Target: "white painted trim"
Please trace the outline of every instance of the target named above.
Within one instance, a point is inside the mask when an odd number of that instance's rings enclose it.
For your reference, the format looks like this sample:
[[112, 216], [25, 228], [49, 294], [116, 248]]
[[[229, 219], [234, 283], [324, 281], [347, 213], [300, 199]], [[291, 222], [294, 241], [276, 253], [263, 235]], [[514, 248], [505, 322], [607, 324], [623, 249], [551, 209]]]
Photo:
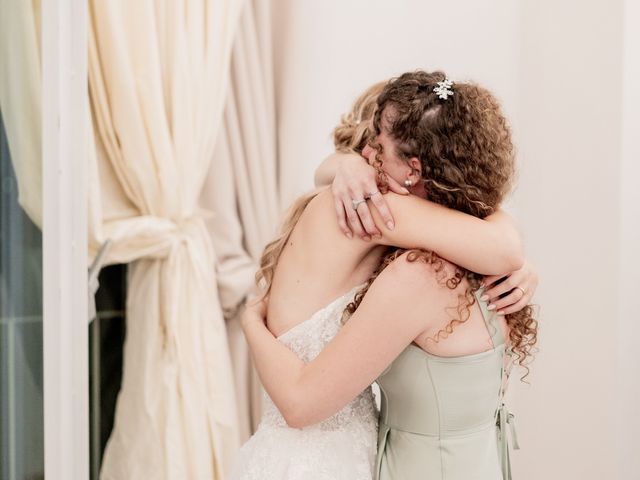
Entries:
[[617, 397], [619, 401], [617, 412], [617, 446], [619, 471], [617, 478], [634, 478], [640, 470], [640, 458], [637, 454], [637, 433], [640, 428], [640, 417], [637, 412], [637, 403], [640, 396], [640, 364], [637, 353], [640, 342], [640, 327], [638, 323], [640, 308], [640, 296], [638, 290], [640, 283], [640, 145], [638, 139], [638, 128], [640, 120], [640, 35], [637, 24], [640, 19], [640, 4], [635, 0], [624, 0], [623, 8], [624, 26], [623, 42], [622, 103], [622, 143], [620, 187], [620, 204], [619, 293], [618, 370]]
[[87, 188], [86, 167], [88, 102], [87, 93], [87, 0], [49, 0], [42, 3], [43, 117], [43, 288], [45, 475], [46, 480], [85, 480], [89, 478], [88, 391], [87, 264]]

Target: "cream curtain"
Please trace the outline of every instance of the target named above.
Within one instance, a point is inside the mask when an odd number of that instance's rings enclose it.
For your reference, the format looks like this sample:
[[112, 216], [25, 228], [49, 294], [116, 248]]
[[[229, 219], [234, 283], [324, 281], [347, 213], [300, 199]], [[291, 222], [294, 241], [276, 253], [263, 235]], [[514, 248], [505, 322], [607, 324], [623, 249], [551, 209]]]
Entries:
[[251, 363], [249, 352], [239, 325], [238, 310], [247, 295], [253, 291], [257, 262], [264, 246], [275, 235], [279, 214], [278, 201], [275, 121], [271, 39], [270, 1], [262, 0], [247, 1], [243, 11], [232, 54], [231, 82], [224, 117], [213, 160], [202, 194], [202, 205], [216, 213], [209, 225], [218, 258], [217, 269], [220, 296], [227, 320], [229, 341], [235, 377], [241, 439], [245, 440], [256, 427], [261, 415], [262, 389]]
[[225, 326], [217, 292], [214, 251], [198, 201], [213, 155], [227, 93], [231, 50], [242, 6], [243, 0], [109, 0], [91, 0], [89, 51], [90, 97], [96, 149], [90, 171], [90, 247], [92, 255], [105, 239], [111, 240], [107, 263], [130, 263], [128, 283], [127, 325], [122, 386], [117, 404], [114, 429], [105, 451], [101, 476], [103, 480], [173, 479], [223, 479], [238, 445], [236, 406]]
[[13, 165], [18, 183], [18, 201], [29, 217], [39, 228], [42, 224], [42, 174], [41, 151], [42, 147], [41, 112], [41, 58], [40, 27], [41, 7], [40, 0], [0, 0], [0, 108], [6, 132]]

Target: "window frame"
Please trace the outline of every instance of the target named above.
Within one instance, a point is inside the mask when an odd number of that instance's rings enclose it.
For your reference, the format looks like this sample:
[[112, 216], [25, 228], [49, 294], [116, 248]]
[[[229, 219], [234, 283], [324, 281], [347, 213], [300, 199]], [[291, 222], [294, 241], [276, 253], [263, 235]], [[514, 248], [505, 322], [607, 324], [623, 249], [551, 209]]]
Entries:
[[45, 478], [49, 480], [86, 480], [89, 476], [88, 330], [87, 233], [88, 223], [87, 192], [88, 111], [87, 56], [88, 1], [84, 0], [48, 0], [42, 2], [42, 100], [43, 236], [43, 350]]

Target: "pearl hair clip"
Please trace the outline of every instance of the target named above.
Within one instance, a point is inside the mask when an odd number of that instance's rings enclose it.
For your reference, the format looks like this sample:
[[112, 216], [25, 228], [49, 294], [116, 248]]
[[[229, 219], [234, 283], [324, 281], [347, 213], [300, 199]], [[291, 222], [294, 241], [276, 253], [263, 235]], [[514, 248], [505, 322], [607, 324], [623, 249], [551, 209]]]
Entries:
[[445, 100], [450, 96], [453, 96], [454, 93], [451, 88], [453, 86], [453, 82], [447, 78], [443, 81], [437, 82], [437, 86], [432, 90], [437, 94], [438, 98]]

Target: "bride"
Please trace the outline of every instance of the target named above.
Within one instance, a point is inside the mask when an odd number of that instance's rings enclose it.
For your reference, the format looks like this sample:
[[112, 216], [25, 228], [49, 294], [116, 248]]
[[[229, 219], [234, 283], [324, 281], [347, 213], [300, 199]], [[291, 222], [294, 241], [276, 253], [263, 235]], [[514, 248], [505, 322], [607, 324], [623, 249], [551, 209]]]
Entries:
[[[385, 278], [394, 273], [397, 254], [388, 255], [398, 247], [404, 249], [419, 248], [435, 253], [427, 258], [445, 259], [469, 271], [493, 276], [487, 282], [508, 275], [507, 279], [477, 300], [488, 301], [512, 318], [506, 308], [518, 309], [530, 300], [536, 277], [523, 263], [520, 239], [510, 219], [497, 208], [508, 189], [513, 171], [510, 136], [498, 109], [486, 122], [463, 112], [454, 112], [466, 127], [458, 140], [475, 146], [464, 170], [475, 174], [460, 178], [456, 171], [452, 177], [471, 186], [469, 202], [442, 201], [455, 195], [434, 196], [442, 205], [429, 201], [428, 181], [436, 177], [427, 168], [456, 168], [451, 165], [431, 167], [412, 155], [403, 155], [404, 145], [388, 134], [397, 111], [387, 108], [373, 115], [380, 86], [374, 87], [356, 102], [354, 110], [336, 136], [338, 151], [347, 147], [363, 155], [378, 170], [380, 188], [365, 193], [378, 206], [387, 185], [399, 193], [405, 184], [410, 195], [384, 194], [384, 200], [396, 218], [390, 226], [373, 210], [376, 229], [371, 237], [348, 239], [335, 222], [335, 212], [345, 207], [324, 188], [296, 201], [286, 219], [280, 236], [265, 248], [258, 277], [268, 298], [268, 331], [262, 322], [261, 303], [247, 312], [244, 330], [253, 352], [259, 374], [268, 393], [263, 418], [257, 432], [242, 448], [231, 479], [301, 479], [370, 480], [375, 474], [377, 414], [369, 385], [412, 340], [421, 347], [428, 342], [429, 335], [411, 337], [413, 330], [394, 329], [394, 318], [389, 317], [385, 323], [374, 321], [368, 329], [365, 319], [354, 314], [339, 336], [343, 339], [336, 348], [324, 350], [341, 329], [344, 310], [352, 312], [367, 287], [381, 299], [385, 295], [370, 282], [379, 272], [379, 266], [389, 264]], [[441, 73], [416, 72], [399, 77], [408, 81], [394, 84], [409, 97], [428, 99], [440, 109], [445, 102], [436, 90], [445, 79]], [[464, 354], [469, 345], [474, 346], [473, 335], [462, 342], [444, 341], [448, 335], [453, 341], [461, 328], [452, 329], [453, 321], [429, 333], [436, 339], [431, 349], [438, 354]], [[353, 213], [364, 214], [365, 201], [355, 193], [347, 213], [351, 226]], [[416, 305], [401, 303], [393, 305], [395, 314], [413, 318]], [[430, 138], [406, 139], [420, 147], [425, 142], [450, 141], [434, 135]], [[468, 285], [467, 277], [459, 267], [453, 272], [454, 283]], [[434, 112], [425, 111], [407, 121], [418, 124]], [[476, 311], [456, 322], [475, 325]], [[370, 341], [375, 341], [376, 352], [372, 357]], [[468, 275], [477, 287], [479, 276]], [[452, 185], [444, 189], [454, 193], [458, 186]], [[336, 353], [342, 364], [334, 362]]]

